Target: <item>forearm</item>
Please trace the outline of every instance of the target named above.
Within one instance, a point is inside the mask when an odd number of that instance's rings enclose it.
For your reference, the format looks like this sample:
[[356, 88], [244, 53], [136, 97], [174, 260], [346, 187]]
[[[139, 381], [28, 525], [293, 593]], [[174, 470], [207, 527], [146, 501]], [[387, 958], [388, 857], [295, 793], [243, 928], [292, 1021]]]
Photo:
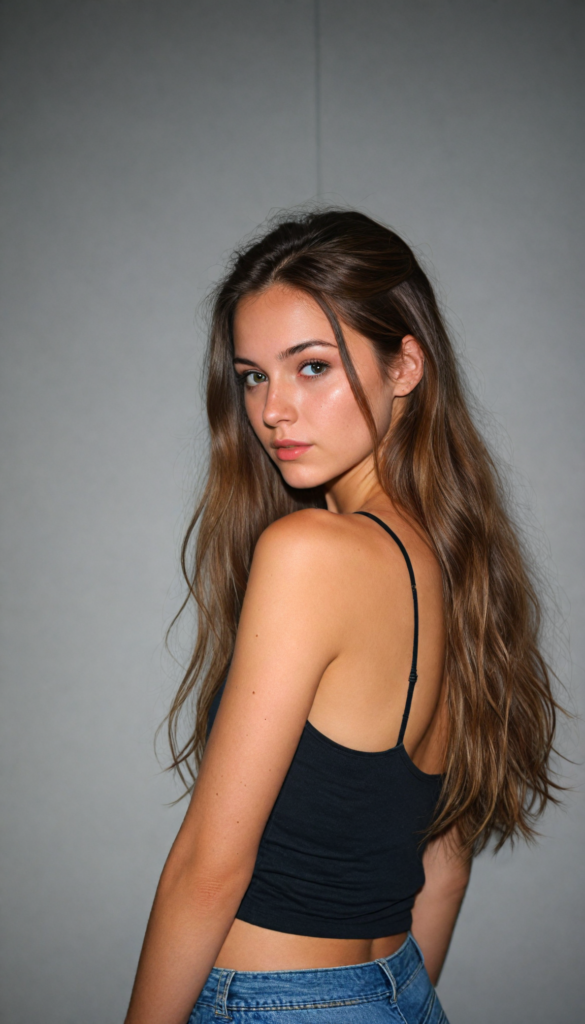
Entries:
[[452, 826], [448, 831], [428, 844], [423, 856], [423, 865], [425, 873], [425, 884], [417, 895], [413, 909], [412, 932], [423, 953], [427, 970], [433, 984], [437, 984], [447, 953], [458, 914], [468, 885], [471, 869], [471, 860], [468, 854], [463, 852], [457, 826]]
[[435, 891], [425, 893], [424, 887], [417, 899], [413, 911], [412, 932], [422, 951], [429, 976], [433, 985], [437, 984], [448, 950], [457, 918], [466, 890], [466, 883], [445, 892]]
[[154, 901], [146, 933], [125, 1024], [185, 1024], [198, 997], [233, 921], [246, 884], [245, 879], [234, 879], [224, 883], [206, 882], [191, 871], [185, 870], [169, 881], [164, 872]]

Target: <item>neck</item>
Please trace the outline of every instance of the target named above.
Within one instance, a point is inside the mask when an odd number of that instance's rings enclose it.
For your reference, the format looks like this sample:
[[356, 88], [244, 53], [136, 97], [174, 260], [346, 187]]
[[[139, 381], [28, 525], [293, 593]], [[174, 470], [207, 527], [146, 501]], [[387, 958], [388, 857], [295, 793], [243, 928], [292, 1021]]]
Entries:
[[332, 512], [340, 514], [348, 514], [373, 504], [391, 507], [390, 499], [383, 491], [376, 477], [372, 454], [362, 461], [341, 476], [327, 483], [324, 488], [327, 509]]

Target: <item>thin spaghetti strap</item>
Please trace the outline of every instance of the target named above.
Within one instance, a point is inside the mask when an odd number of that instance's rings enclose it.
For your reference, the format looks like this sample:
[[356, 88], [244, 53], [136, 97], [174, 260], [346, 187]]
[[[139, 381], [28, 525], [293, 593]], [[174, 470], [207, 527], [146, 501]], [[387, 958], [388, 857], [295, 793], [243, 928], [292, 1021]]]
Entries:
[[397, 743], [398, 747], [402, 744], [409, 717], [414, 689], [417, 679], [418, 635], [419, 627], [418, 602], [415, 576], [410, 558], [400, 538], [379, 518], [371, 513], [364, 511], [359, 511], [353, 514], [360, 514], [366, 516], [379, 524], [394, 540], [403, 554], [408, 569], [413, 597], [414, 613], [414, 632], [412, 662], [409, 677], [409, 684], [406, 702]]

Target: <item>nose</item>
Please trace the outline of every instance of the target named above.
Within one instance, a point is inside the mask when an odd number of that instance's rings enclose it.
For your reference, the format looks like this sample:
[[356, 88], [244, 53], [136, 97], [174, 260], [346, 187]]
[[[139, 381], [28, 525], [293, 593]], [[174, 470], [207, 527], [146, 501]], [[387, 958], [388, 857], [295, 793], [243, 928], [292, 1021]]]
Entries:
[[266, 426], [271, 427], [275, 427], [281, 422], [291, 423], [295, 422], [297, 415], [296, 409], [290, 389], [285, 384], [282, 380], [278, 382], [271, 381], [267, 390], [266, 399], [263, 411], [263, 420]]

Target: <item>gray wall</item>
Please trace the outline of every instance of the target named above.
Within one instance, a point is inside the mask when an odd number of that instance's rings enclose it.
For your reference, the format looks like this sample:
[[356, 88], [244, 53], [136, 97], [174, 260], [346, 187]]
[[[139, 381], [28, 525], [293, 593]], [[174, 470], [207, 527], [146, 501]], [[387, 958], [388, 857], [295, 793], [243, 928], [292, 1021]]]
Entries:
[[[3, 5], [4, 237], [2, 326], [3, 568], [4, 802], [3, 1020], [111, 1024], [122, 1019], [157, 876], [184, 810], [166, 806], [179, 791], [154, 759], [153, 737], [178, 674], [162, 647], [163, 630], [178, 603], [177, 547], [205, 438], [198, 382], [203, 342], [194, 311], [233, 243], [256, 227], [270, 209], [306, 201], [321, 187], [325, 199], [357, 206], [397, 227], [433, 266], [477, 392], [492, 414], [492, 432], [517, 470], [517, 484], [571, 636], [573, 668], [558, 654], [575, 709], [582, 706], [583, 629], [582, 430], [583, 345], [576, 270], [581, 235], [578, 46], [581, 3], [565, 0], [323, 0], [317, 8], [307, 0], [5, 0]], [[567, 811], [547, 814], [538, 847], [479, 857], [439, 990], [453, 1024], [577, 1022], [583, 1009], [583, 855], [585, 836], [581, 789], [567, 797]], [[578, 728], [562, 730], [562, 749], [578, 758]]]

